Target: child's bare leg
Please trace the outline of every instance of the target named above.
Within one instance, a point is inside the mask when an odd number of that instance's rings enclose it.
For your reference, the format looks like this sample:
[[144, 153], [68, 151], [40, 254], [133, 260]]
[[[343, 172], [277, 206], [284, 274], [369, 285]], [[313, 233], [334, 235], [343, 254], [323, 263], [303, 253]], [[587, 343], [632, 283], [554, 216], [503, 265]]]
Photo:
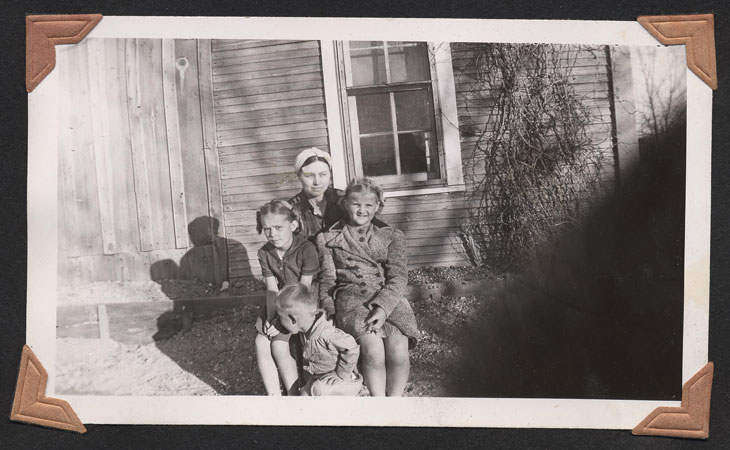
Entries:
[[275, 340], [271, 342], [271, 352], [278, 368], [278, 372], [281, 376], [288, 395], [298, 395], [298, 373], [295, 359], [291, 354], [288, 340]]
[[274, 361], [271, 348], [271, 342], [266, 336], [257, 333], [255, 340], [256, 358], [259, 371], [262, 378], [267, 395], [281, 395], [278, 370]]
[[362, 374], [371, 396], [384, 396], [386, 393], [386, 371], [385, 350], [382, 338], [370, 334], [360, 337], [359, 341], [362, 361]]
[[387, 373], [386, 392], [386, 396], [402, 396], [408, 379], [410, 366], [409, 360], [408, 343], [408, 338], [402, 334], [395, 334], [384, 339], [384, 343]]

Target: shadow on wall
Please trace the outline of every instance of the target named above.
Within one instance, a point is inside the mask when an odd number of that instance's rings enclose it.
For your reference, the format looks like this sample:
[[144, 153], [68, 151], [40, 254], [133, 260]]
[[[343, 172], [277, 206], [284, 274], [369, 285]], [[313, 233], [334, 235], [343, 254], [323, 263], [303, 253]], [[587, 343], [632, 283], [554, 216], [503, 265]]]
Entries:
[[[161, 284], [165, 290], [164, 280], [176, 280], [199, 281], [206, 283], [211, 283], [219, 289], [228, 279], [228, 252], [240, 254], [243, 258], [247, 258], [247, 251], [241, 243], [222, 237], [218, 235], [220, 226], [218, 219], [207, 216], [202, 216], [195, 219], [188, 224], [188, 234], [193, 246], [182, 256], [179, 266], [175, 261], [168, 259], [158, 261], [152, 264], [150, 270], [151, 279]], [[251, 276], [250, 272], [242, 276]]]
[[190, 328], [192, 324], [192, 315], [185, 312], [183, 307], [177, 301], [181, 300], [214, 296], [227, 288], [229, 277], [228, 253], [232, 251], [247, 258], [247, 251], [241, 243], [218, 236], [220, 224], [218, 219], [207, 216], [201, 216], [188, 223], [188, 234], [193, 246], [181, 257], [179, 265], [171, 259], [165, 259], [152, 264], [150, 270], [151, 279], [159, 284], [164, 294], [175, 303], [173, 311], [161, 315], [157, 320], [158, 331], [152, 338], [157, 341], [169, 338], [181, 330]]
[[[248, 305], [240, 310], [221, 310], [222, 320], [218, 321], [214, 313], [209, 317], [211, 325], [202, 330], [192, 327], [193, 321], [202, 318], [185, 310], [180, 300], [199, 298], [201, 302], [206, 302], [205, 297], [225, 296], [227, 291], [221, 289], [224, 283], [229, 281], [228, 253], [235, 253], [237, 257], [247, 259], [248, 253], [243, 244], [218, 235], [220, 223], [217, 219], [202, 215], [188, 224], [188, 233], [193, 246], [181, 257], [179, 266], [174, 260], [166, 259], [153, 263], [150, 270], [152, 280], [159, 283], [166, 296], [174, 302], [173, 310], [157, 316], [157, 331], [153, 337], [156, 347], [170, 358], [181, 368], [194, 375], [221, 394], [248, 394], [263, 392], [263, 387], [258, 379], [239, 381], [240, 373], [255, 370], [255, 357], [242, 349], [253, 341], [255, 332], [253, 324], [258, 312], [258, 305]], [[235, 316], [236, 326], [231, 327], [230, 314]], [[248, 370], [242, 371], [243, 364], [250, 366]], [[243, 276], [252, 276], [250, 271]]]
[[[165, 259], [152, 264], [150, 270], [150, 278], [159, 284], [164, 294], [173, 301], [206, 296], [208, 290], [220, 290], [228, 279], [228, 253], [230, 244], [237, 245], [245, 252], [245, 248], [239, 243], [229, 240], [218, 235], [220, 223], [216, 218], [201, 215], [188, 224], [188, 235], [194, 246], [181, 257], [179, 266], [173, 259]], [[156, 341], [169, 338], [181, 330], [191, 328], [193, 317], [185, 312], [179, 303], [175, 303], [173, 311], [161, 315], [157, 320], [158, 332], [152, 337]], [[213, 289], [206, 289], [207, 285]]]
[[507, 283], [485, 304], [478, 323], [471, 327], [461, 370], [465, 381], [459, 395], [479, 397], [535, 397], [678, 400], [681, 396], [683, 305], [685, 163], [685, 124], [676, 125], [662, 147], [643, 151], [640, 165], [630, 180], [623, 179], [616, 195], [595, 207], [591, 215], [551, 250], [550, 255]]

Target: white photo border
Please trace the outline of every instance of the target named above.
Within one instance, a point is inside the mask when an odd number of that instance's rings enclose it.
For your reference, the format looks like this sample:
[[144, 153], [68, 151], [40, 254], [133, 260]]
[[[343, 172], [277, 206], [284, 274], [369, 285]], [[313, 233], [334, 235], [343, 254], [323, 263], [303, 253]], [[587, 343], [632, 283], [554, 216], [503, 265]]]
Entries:
[[[55, 395], [57, 264], [57, 200], [58, 72], [54, 71], [29, 96], [28, 179], [28, 285], [26, 341], [49, 372], [47, 395], [67, 400], [83, 423], [152, 424], [338, 425], [371, 426], [509, 427], [631, 429], [658, 406], [680, 406], [680, 401], [469, 398], [308, 398], [252, 396], [166, 397]], [[86, 38], [148, 38], [354, 40], [380, 39], [461, 42], [499, 42], [610, 45], [660, 45], [638, 22], [514, 20], [339, 18], [120, 17], [105, 17]], [[708, 356], [710, 251], [711, 133], [712, 89], [687, 69], [687, 161], [686, 165], [684, 315], [682, 381], [686, 381], [706, 364]]]

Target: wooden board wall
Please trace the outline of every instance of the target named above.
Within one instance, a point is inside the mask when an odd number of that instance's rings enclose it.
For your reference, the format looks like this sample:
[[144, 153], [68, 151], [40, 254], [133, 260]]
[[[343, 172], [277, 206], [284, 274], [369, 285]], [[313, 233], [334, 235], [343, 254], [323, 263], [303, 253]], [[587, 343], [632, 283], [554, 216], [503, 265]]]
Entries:
[[195, 218], [214, 216], [220, 220], [220, 194], [217, 157], [205, 156], [212, 150], [204, 144], [203, 121], [210, 121], [211, 113], [205, 117], [203, 104], [212, 109], [212, 89], [200, 88], [201, 82], [210, 84], [210, 76], [199, 77], [199, 72], [210, 71], [210, 41], [189, 40], [126, 39], [87, 39], [79, 44], [59, 49], [57, 65], [60, 85], [59, 182], [59, 275], [61, 282], [73, 284], [97, 281], [145, 281], [152, 277], [163, 278], [174, 276], [183, 257], [193, 246], [187, 228]]
[[[260, 275], [255, 252], [265, 241], [255, 230], [255, 209], [272, 198], [289, 198], [301, 188], [290, 166], [297, 152], [312, 145], [329, 151], [319, 42], [311, 41], [89, 39], [80, 44], [59, 49], [58, 68], [61, 85], [59, 150], [60, 260], [61, 278], [70, 282], [143, 280], [173, 276], [184, 256], [195, 253], [209, 259], [216, 251], [189, 252], [192, 246], [187, 227], [195, 218], [213, 216], [225, 225], [219, 233], [227, 238], [231, 277]], [[469, 212], [464, 193], [438, 194], [390, 198], [381, 218], [405, 232], [409, 242], [410, 266], [466, 264], [456, 231]], [[603, 52], [591, 52], [578, 59], [571, 86], [583, 94], [596, 120], [591, 131], [606, 156], [603, 176], [608, 191], [613, 185], [613, 164], [611, 96], [607, 63]], [[468, 62], [475, 44], [452, 44], [459, 124], [484, 129], [489, 105], [476, 103], [468, 91], [471, 83]], [[464, 132], [461, 138], [462, 160], [470, 159], [476, 138]], [[465, 172], [480, 167], [467, 165]]]
[[293, 160], [301, 149], [314, 146], [329, 152], [319, 41], [229, 40], [213, 40], [212, 45], [213, 88], [216, 129], [216, 142], [220, 158], [221, 187], [226, 234], [232, 244], [240, 244], [235, 247], [229, 246], [230, 273], [232, 277], [260, 276], [260, 269], [256, 255], [257, 251], [266, 240], [255, 231], [255, 212], [258, 207], [274, 198], [288, 199], [302, 188], [293, 171]]
[[[298, 151], [310, 145], [328, 149], [327, 124], [318, 41], [216, 41], [212, 45], [213, 87], [215, 102], [216, 143], [220, 157], [221, 187], [227, 238], [242, 245], [230, 252], [231, 277], [261, 275], [255, 251], [266, 241], [255, 232], [255, 209], [272, 198], [288, 198], [301, 189], [290, 165]], [[465, 193], [450, 193], [389, 198], [381, 219], [405, 232], [409, 243], [408, 252], [410, 266], [468, 264], [457, 234], [459, 226], [468, 215], [468, 203]], [[599, 51], [596, 55], [584, 55], [574, 71], [573, 86], [584, 94], [595, 116], [594, 136], [607, 156], [603, 174], [607, 187], [613, 184], [610, 97], [605, 56]], [[459, 121], [477, 127], [486, 126], [486, 105], [476, 105], [470, 101], [467, 88], [469, 72], [467, 65], [472, 44], [452, 44]], [[462, 160], [469, 161], [476, 139], [465, 134], [461, 139]]]

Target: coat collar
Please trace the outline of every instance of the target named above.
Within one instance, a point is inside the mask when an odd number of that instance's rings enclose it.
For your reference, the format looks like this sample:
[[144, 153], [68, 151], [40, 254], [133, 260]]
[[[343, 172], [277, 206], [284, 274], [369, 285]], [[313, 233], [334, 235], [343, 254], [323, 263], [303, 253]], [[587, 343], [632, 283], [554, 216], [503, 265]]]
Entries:
[[297, 233], [294, 233], [292, 239], [292, 243], [288, 250], [284, 254], [282, 258], [279, 258], [275, 247], [271, 243], [267, 242], [264, 247], [266, 251], [277, 257], [277, 259], [285, 259], [288, 257], [309, 240], [302, 236]]
[[[378, 230], [384, 228], [389, 228], [391, 227], [376, 217], [371, 222], [373, 226], [373, 230]], [[342, 231], [347, 223], [343, 220], [340, 220], [328, 228], [326, 231]]]
[[345, 226], [345, 221], [339, 221], [326, 231], [333, 236], [325, 243], [326, 247], [333, 248], [338, 248], [358, 256], [376, 265], [377, 263], [371, 254], [374, 246], [378, 245], [383, 240], [389, 241], [390, 234], [392, 234], [392, 228], [375, 217], [372, 222], [372, 230], [373, 236], [371, 240], [371, 249], [367, 250], [355, 239], [352, 238], [349, 233], [344, 232]]
[[316, 339], [320, 336], [326, 327], [327, 315], [325, 311], [321, 309], [318, 309], [317, 313], [315, 320], [309, 330], [303, 333], [304, 336], [307, 340]]
[[[328, 205], [337, 205], [341, 197], [341, 193], [337, 190], [331, 186], [325, 190], [324, 194], [324, 198]], [[295, 196], [300, 209], [309, 211], [313, 211], [313, 207], [303, 190]]]

